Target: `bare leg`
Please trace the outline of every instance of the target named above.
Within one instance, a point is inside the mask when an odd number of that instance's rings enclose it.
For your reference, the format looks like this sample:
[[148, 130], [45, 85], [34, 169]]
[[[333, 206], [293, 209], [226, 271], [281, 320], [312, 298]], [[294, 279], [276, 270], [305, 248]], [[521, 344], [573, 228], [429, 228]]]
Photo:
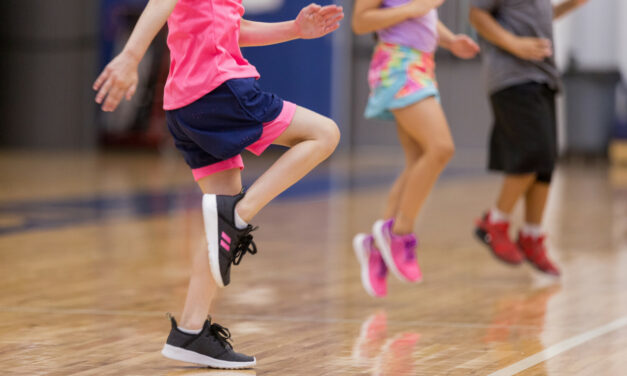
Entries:
[[516, 203], [522, 195], [529, 190], [536, 178], [536, 174], [524, 174], [520, 175], [506, 175], [501, 189], [497, 203], [497, 209], [502, 212], [507, 214], [511, 214], [514, 208]]
[[395, 219], [393, 232], [400, 235], [412, 233], [417, 215], [441, 172], [444, 168], [454, 153], [454, 145], [447, 122], [441, 107], [437, 100], [432, 97], [410, 106], [394, 111], [397, 122], [420, 147], [423, 153], [408, 169], [406, 179], [405, 187], [401, 193], [399, 209]]
[[[181, 327], [192, 330], [201, 329], [204, 323], [212, 302], [216, 295], [217, 287], [210, 273], [209, 261], [206, 247], [199, 247], [194, 252], [192, 256], [192, 271], [185, 303], [180, 322]], [[208, 176], [198, 181], [198, 183], [204, 193], [227, 195], [237, 195], [242, 189], [240, 169], [231, 169]]]
[[542, 222], [543, 216], [549, 192], [550, 184], [535, 181], [526, 192], [525, 205], [525, 219], [527, 224], [540, 225]]
[[273, 199], [302, 178], [315, 167], [332, 154], [338, 144], [340, 135], [336, 124], [330, 119], [302, 107], [298, 107], [291, 124], [276, 140], [275, 144], [291, 147], [262, 175], [258, 178], [248, 190], [246, 195], [238, 204], [236, 208], [237, 212], [244, 221], [248, 222], [265, 206]]
[[393, 185], [389, 193], [387, 202], [383, 218], [386, 219], [392, 218], [396, 216], [398, 212], [402, 193], [405, 186], [409, 170], [422, 155], [422, 151], [419, 146], [401, 126], [397, 125], [397, 131], [401, 145], [405, 155], [405, 167]]

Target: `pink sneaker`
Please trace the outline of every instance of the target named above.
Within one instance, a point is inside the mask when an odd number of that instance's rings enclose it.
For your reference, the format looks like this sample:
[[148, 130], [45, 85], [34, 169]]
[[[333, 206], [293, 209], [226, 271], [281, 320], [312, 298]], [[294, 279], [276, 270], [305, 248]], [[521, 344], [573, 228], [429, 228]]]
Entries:
[[387, 293], [387, 269], [380, 252], [375, 246], [373, 236], [364, 234], [357, 234], [353, 241], [353, 247], [358, 260], [361, 266], [361, 277], [362, 283], [367, 293], [374, 297], [384, 297]]
[[376, 243], [387, 266], [394, 275], [402, 281], [415, 282], [420, 282], [422, 279], [422, 274], [416, 258], [416, 252], [417, 240], [414, 234], [399, 236], [392, 234], [393, 219], [385, 221], [383, 220], [376, 221], [373, 227], [373, 233]]

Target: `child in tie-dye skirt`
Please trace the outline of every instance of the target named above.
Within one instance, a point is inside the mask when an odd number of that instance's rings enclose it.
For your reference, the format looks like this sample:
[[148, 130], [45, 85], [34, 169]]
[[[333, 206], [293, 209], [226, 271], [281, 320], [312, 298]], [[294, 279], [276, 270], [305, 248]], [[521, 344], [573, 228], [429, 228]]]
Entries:
[[369, 118], [396, 120], [398, 134], [405, 156], [406, 166], [393, 185], [389, 195], [383, 218], [375, 222], [371, 234], [359, 234], [354, 238], [353, 245], [362, 269], [362, 281], [366, 290], [371, 296], [384, 297], [387, 292], [386, 278], [388, 269], [401, 281], [418, 282], [423, 278], [414, 253], [418, 242], [414, 233], [415, 221], [423, 204], [439, 175], [453, 154], [454, 146], [447, 122], [439, 102], [439, 94], [435, 77], [434, 53], [438, 45], [448, 49], [459, 58], [472, 58], [479, 52], [479, 46], [466, 35], [455, 35], [438, 20], [437, 8], [445, 0], [357, 0], [354, 7], [353, 28], [356, 33], [361, 34], [376, 31], [379, 40], [372, 58], [368, 79], [371, 90], [365, 114]]

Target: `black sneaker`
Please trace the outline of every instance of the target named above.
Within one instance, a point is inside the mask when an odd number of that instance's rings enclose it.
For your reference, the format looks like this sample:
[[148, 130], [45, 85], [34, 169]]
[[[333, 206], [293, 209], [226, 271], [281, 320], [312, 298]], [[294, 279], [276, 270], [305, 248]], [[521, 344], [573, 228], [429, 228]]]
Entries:
[[203, 214], [205, 226], [205, 231], [208, 244], [209, 253], [210, 269], [213, 277], [219, 287], [224, 287], [230, 283], [230, 274], [231, 264], [238, 265], [245, 253], [257, 254], [257, 248], [250, 233], [257, 228], [250, 225], [240, 231], [235, 225], [234, 214], [236, 205], [244, 196], [244, 192], [234, 196], [227, 196], [208, 194], [203, 195]]
[[231, 335], [228, 329], [221, 326], [215, 323], [211, 323], [210, 318], [206, 321], [200, 334], [188, 334], [179, 330], [174, 317], [170, 316], [172, 328], [165, 345], [162, 350], [162, 355], [170, 359], [207, 366], [212, 368], [229, 369], [253, 368], [256, 364], [256, 358], [235, 352], [229, 342]]

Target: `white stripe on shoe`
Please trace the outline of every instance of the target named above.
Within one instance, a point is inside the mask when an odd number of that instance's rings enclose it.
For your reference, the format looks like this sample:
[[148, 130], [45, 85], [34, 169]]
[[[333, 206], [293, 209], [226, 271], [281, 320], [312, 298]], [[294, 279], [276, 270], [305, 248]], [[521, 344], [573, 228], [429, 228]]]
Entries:
[[212, 194], [204, 194], [202, 202], [203, 215], [205, 228], [205, 232], [208, 245], [209, 260], [211, 273], [216, 283], [219, 287], [224, 287], [220, 269], [219, 245], [218, 226], [217, 197]]
[[203, 365], [213, 368], [228, 369], [241, 369], [254, 367], [256, 364], [256, 360], [254, 357], [252, 362], [236, 362], [220, 360], [195, 352], [171, 345], [165, 344], [161, 352], [163, 356], [167, 358], [184, 362]]
[[377, 246], [380, 252], [387, 267], [392, 273], [396, 278], [403, 282], [411, 282], [404, 276], [401, 273], [397, 267], [391, 252], [390, 242], [385, 239], [385, 235], [383, 233], [383, 226], [387, 222], [383, 220], [379, 220], [374, 223], [373, 228], [373, 235]]
[[368, 235], [362, 234], [357, 234], [353, 240], [353, 248], [361, 268], [361, 278], [364, 288], [369, 295], [373, 297], [378, 297], [375, 293], [370, 280], [369, 269], [369, 264], [368, 253], [364, 246], [364, 242]]

